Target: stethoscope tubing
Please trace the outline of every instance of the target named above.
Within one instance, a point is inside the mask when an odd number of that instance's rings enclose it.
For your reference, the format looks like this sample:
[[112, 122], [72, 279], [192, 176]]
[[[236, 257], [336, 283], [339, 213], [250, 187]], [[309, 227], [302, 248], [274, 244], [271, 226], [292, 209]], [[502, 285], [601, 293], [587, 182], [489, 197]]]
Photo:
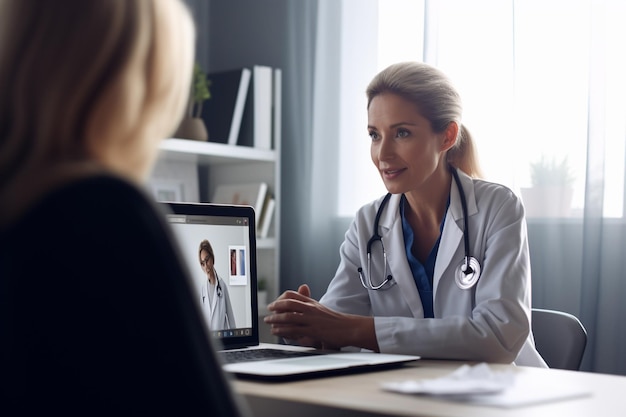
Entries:
[[464, 230], [463, 234], [464, 238], [464, 245], [465, 251], [466, 265], [469, 265], [470, 251], [469, 232], [469, 225], [467, 204], [466, 197], [457, 172], [453, 167], [449, 167], [452, 174], [458, 189], [460, 196], [463, 214]]
[[[392, 279], [392, 275], [387, 275], [387, 256], [382, 237], [379, 233], [379, 221], [383, 211], [383, 209], [391, 197], [391, 193], [387, 193], [382, 202], [376, 214], [374, 224], [374, 233], [368, 241], [366, 246], [368, 262], [368, 282], [366, 283], [363, 275], [363, 271], [361, 267], [358, 268], [359, 277], [363, 286], [375, 290], [379, 290], [388, 283]], [[371, 262], [372, 246], [376, 241], [380, 242], [382, 250], [384, 267], [384, 271], [383, 276], [386, 278], [378, 285], [374, 285], [371, 278]]]

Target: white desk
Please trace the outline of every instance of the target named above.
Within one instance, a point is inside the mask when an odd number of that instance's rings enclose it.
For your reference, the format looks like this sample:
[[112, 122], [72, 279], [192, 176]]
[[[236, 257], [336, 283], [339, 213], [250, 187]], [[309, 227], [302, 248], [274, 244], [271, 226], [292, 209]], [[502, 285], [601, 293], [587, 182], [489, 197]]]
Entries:
[[490, 365], [497, 369], [512, 369], [526, 377], [553, 384], [564, 384], [590, 392], [588, 396], [509, 409], [489, 406], [479, 406], [441, 400], [423, 396], [416, 396], [387, 392], [380, 389], [380, 382], [434, 378], [444, 375], [461, 366], [463, 362], [423, 360], [399, 369], [368, 373], [312, 379], [290, 382], [262, 382], [239, 380], [233, 381], [234, 389], [245, 397], [254, 416], [280, 417], [285, 416], [297, 417], [316, 416], [329, 417], [372, 416], [477, 416], [484, 417], [531, 416], [535, 417], [576, 416], [626, 416], [624, 401], [626, 397], [626, 377], [602, 374], [498, 365]]

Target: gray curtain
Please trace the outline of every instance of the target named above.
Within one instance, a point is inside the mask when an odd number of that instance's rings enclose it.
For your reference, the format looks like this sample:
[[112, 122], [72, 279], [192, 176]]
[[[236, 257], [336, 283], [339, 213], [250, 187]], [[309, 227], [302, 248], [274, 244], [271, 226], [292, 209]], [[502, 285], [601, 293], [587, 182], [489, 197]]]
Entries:
[[[295, 289], [302, 283], [308, 283], [314, 296], [321, 297], [338, 264], [338, 250], [337, 235], [343, 236], [343, 232], [337, 232], [336, 222], [338, 158], [336, 133], [339, 129], [339, 112], [337, 94], [339, 90], [339, 74], [338, 67], [340, 51], [339, 38], [341, 7], [340, 2], [318, 1], [290, 2], [291, 32], [288, 45], [294, 77], [290, 81], [287, 100], [298, 105], [288, 107], [283, 117], [288, 121], [284, 126], [282, 157], [283, 176], [282, 180], [283, 200], [281, 246], [281, 289]], [[319, 19], [323, 19], [325, 23], [319, 25]]]

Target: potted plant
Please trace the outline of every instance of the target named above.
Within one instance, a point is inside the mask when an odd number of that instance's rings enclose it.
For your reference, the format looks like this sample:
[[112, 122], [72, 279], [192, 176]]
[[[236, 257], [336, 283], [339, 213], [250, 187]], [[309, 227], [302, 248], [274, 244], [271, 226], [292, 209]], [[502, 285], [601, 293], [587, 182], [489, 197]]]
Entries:
[[202, 118], [201, 118], [203, 102], [211, 98], [210, 88], [210, 83], [197, 61], [194, 66], [192, 82], [190, 90], [189, 99], [185, 115], [180, 124], [174, 136], [180, 138], [199, 140], [204, 141], [208, 140], [208, 132]]
[[530, 164], [531, 182], [535, 187], [545, 186], [571, 187], [574, 181], [574, 177], [568, 163], [567, 157], [564, 157], [560, 162], [556, 162], [554, 158], [548, 161], [543, 155], [540, 160]]
[[573, 193], [573, 185], [575, 178], [569, 165], [567, 157], [559, 161], [554, 158], [549, 159], [542, 155], [541, 159], [530, 164], [531, 187], [521, 189], [522, 196], [528, 217], [564, 217], [568, 216], [570, 210]]

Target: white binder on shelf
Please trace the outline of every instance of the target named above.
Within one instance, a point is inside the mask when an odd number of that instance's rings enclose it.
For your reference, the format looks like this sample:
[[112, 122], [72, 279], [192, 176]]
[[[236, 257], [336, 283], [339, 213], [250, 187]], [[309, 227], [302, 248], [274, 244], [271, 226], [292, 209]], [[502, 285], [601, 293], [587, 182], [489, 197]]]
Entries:
[[252, 74], [247, 98], [244, 113], [240, 135], [239, 144], [265, 150], [272, 150], [272, 115], [273, 89], [272, 85], [273, 75], [273, 68], [268, 66], [258, 65], [254, 65], [251, 70]]
[[278, 68], [275, 68], [273, 74], [273, 93], [272, 122], [272, 135], [273, 139], [272, 148], [276, 148], [276, 144], [280, 143], [281, 134], [282, 112], [282, 70]]

